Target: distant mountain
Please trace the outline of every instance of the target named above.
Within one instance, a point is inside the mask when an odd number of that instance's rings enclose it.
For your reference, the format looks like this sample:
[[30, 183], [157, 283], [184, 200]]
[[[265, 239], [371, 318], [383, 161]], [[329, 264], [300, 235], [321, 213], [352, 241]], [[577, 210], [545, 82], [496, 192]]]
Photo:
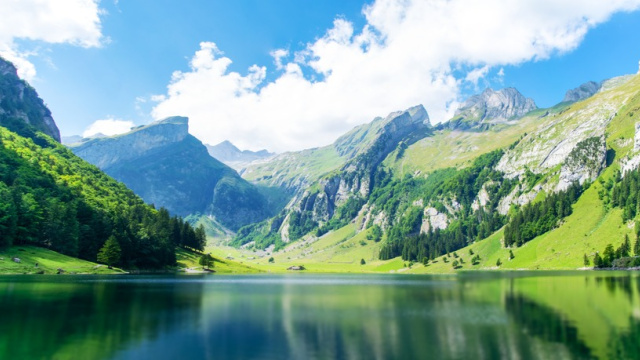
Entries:
[[602, 83], [597, 83], [593, 81], [590, 81], [583, 84], [576, 88], [567, 91], [564, 98], [563, 97], [563, 102], [576, 102], [588, 98], [592, 96], [600, 90], [602, 86]]
[[521, 117], [531, 111], [538, 109], [535, 103], [532, 99], [524, 97], [516, 88], [506, 88], [496, 91], [489, 87], [480, 94], [469, 97], [456, 111], [454, 117], [449, 125], [468, 127], [484, 124], [488, 124], [503, 123], [507, 121]]
[[23, 136], [33, 138], [36, 130], [50, 136], [59, 143], [60, 141], [60, 133], [53, 119], [50, 111], [39, 97], [36, 91], [26, 82], [18, 77], [16, 68], [12, 63], [0, 57], [0, 126], [3, 126]]
[[240, 150], [230, 142], [226, 140], [216, 145], [211, 145], [205, 144], [208, 152], [211, 156], [238, 171], [240, 171], [252, 162], [270, 157], [276, 155], [265, 150], [261, 150], [256, 152], [247, 150]]
[[62, 136], [61, 139], [61, 143], [64, 145], [68, 145], [83, 142], [81, 141], [85, 139], [81, 136], [79, 135], [72, 135], [70, 136]]
[[138, 127], [127, 133], [115, 136], [93, 139], [70, 146], [74, 153], [102, 169], [108, 174], [125, 184], [146, 201], [167, 208], [173, 213], [184, 216], [198, 214], [214, 216], [219, 223], [233, 230], [243, 225], [262, 220], [269, 215], [268, 205], [263, 195], [251, 184], [244, 180], [232, 169], [210, 156], [205, 147], [200, 141], [188, 133], [188, 119], [184, 117], [171, 117], [146, 126]]

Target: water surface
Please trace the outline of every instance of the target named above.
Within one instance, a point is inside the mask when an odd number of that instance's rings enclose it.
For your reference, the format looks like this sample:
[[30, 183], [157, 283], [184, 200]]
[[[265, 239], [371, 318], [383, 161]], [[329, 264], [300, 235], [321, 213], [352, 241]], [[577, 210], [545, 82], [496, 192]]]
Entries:
[[593, 272], [519, 273], [479, 273], [454, 276], [366, 275], [312, 275], [308, 274], [233, 276], [209, 275], [183, 276], [0, 276], [0, 359], [231, 359], [406, 359], [429, 358], [460, 359], [543, 359], [640, 358], [640, 277], [636, 273]]

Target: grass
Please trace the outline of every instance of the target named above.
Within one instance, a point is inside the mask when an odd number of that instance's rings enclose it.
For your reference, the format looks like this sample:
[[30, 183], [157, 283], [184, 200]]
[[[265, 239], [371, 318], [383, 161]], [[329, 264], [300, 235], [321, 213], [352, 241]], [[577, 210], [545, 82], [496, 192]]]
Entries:
[[[231, 260], [218, 256], [213, 256], [214, 260], [214, 265], [212, 268], [216, 273], [227, 274], [238, 273], [236, 274], [255, 273], [260, 272], [260, 270], [236, 261]], [[179, 269], [187, 269], [202, 270], [202, 266], [197, 263], [202, 255], [201, 253], [180, 248], [176, 252], [177, 261]]]
[[[110, 269], [106, 266], [68, 256], [43, 248], [32, 246], [13, 246], [0, 252], [0, 274], [34, 274], [38, 273], [51, 274], [56, 274], [60, 268], [67, 274], [113, 274], [124, 273], [124, 271], [117, 269]], [[21, 259], [20, 264], [11, 260], [15, 257]], [[38, 266], [34, 266], [37, 262]]]

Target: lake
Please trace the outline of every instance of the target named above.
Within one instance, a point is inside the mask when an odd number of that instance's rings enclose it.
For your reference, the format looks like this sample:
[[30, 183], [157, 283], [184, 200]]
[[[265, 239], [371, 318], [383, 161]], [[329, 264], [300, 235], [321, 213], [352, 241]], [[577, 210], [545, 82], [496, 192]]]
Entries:
[[393, 359], [441, 358], [446, 359], [541, 359], [640, 358], [640, 275], [629, 272], [532, 272], [498, 273], [494, 272], [443, 276], [387, 275], [321, 275], [305, 274], [271, 275], [79, 276], [0, 276], [0, 359]]

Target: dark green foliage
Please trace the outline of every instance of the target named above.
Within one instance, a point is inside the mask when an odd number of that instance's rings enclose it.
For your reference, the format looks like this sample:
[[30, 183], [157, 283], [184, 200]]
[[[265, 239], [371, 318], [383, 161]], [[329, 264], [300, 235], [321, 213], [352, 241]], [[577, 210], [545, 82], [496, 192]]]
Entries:
[[620, 172], [618, 172], [614, 175], [613, 186], [610, 193], [604, 193], [601, 197], [610, 199], [612, 206], [622, 208], [623, 210], [623, 221], [625, 222], [635, 218], [638, 213], [640, 202], [640, 193], [639, 189], [640, 179], [640, 168], [627, 172], [622, 179]]
[[360, 261], [360, 265], [365, 265], [366, 263], [364, 259], [362, 258]]
[[472, 265], [476, 265], [479, 264], [479, 263], [481, 259], [479, 255], [474, 256], [471, 260], [472, 264]]
[[270, 257], [268, 260], [269, 263], [274, 263], [275, 261], [273, 257]]
[[[461, 170], [449, 169], [435, 171], [426, 178], [407, 177], [401, 180], [389, 181], [385, 187], [374, 189], [370, 199], [377, 209], [382, 209], [388, 215], [401, 214], [389, 220], [393, 224], [388, 231], [386, 244], [381, 248], [379, 258], [385, 260], [401, 255], [403, 259], [419, 260], [424, 257], [431, 258], [462, 248], [476, 240], [483, 239], [502, 227], [508, 219], [497, 212], [499, 200], [508, 194], [515, 184], [515, 180], [505, 179], [500, 171], [493, 170], [503, 154], [503, 150], [498, 150], [478, 157], [470, 167]], [[460, 212], [445, 230], [433, 229], [426, 233], [420, 234], [420, 228], [422, 221], [422, 209], [412, 205], [416, 199], [422, 199], [425, 204], [431, 203], [441, 212], [447, 211], [441, 201], [445, 199], [455, 199], [460, 205]], [[482, 186], [491, 181], [495, 185], [485, 186], [489, 196], [489, 203], [484, 207], [474, 211], [471, 206]]]
[[543, 201], [529, 204], [520, 209], [510, 220], [504, 231], [504, 238], [505, 246], [520, 246], [526, 242], [551, 230], [558, 226], [559, 221], [572, 213], [572, 204], [575, 203], [584, 189], [581, 185], [574, 183], [567, 190], [548, 195]]
[[[612, 267], [621, 268], [625, 268], [635, 266], [640, 266], [640, 257], [637, 256], [633, 257], [630, 256], [630, 243], [628, 235], [625, 234], [625, 238], [622, 244], [615, 251], [612, 244], [607, 245], [601, 258], [597, 252], [593, 262], [595, 268], [608, 268]], [[585, 254], [585, 262], [588, 261]]]
[[203, 266], [203, 268], [210, 268], [214, 266], [214, 261], [213, 257], [209, 254], [203, 254], [199, 259], [199, 265]]
[[119, 262], [121, 257], [121, 248], [116, 238], [112, 234], [107, 240], [103, 246], [98, 253], [97, 260], [102, 263], [106, 264], [111, 267]]
[[590, 264], [590, 261], [585, 252], [583, 260], [585, 268], [586, 266], [587, 268]]
[[601, 256], [600, 256], [598, 252], [596, 252], [595, 256], [594, 254], [594, 258], [593, 262], [594, 268], [599, 268], [603, 267], [603, 260]]
[[39, 134], [39, 139], [47, 143], [47, 147], [41, 147], [34, 142], [0, 127], [0, 211], [0, 228], [2, 245], [30, 244], [49, 248], [62, 253], [96, 262], [99, 251], [110, 236], [114, 236], [121, 248], [120, 261], [116, 265], [131, 268], [159, 268], [175, 264], [175, 246], [186, 244], [187, 234], [195, 234], [193, 229], [178, 218], [171, 218], [165, 209], [156, 210], [146, 204], [131, 191], [96, 168], [75, 156], [68, 149]]
[[460, 267], [459, 264], [458, 260], [454, 260], [452, 264], [452, 266], [455, 270], [456, 269]]
[[372, 240], [378, 243], [381, 239], [383, 234], [381, 227], [378, 225], [373, 225], [368, 231], [367, 235], [366, 236], [368, 240]]
[[511, 260], [515, 258], [515, 257], [512, 250], [509, 250], [509, 259]]
[[317, 227], [317, 222], [313, 220], [313, 213], [310, 211], [291, 211], [289, 219], [289, 237], [292, 242], [299, 239]]
[[503, 264], [502, 263], [499, 257], [498, 260], [496, 262], [496, 266], [499, 267]]

